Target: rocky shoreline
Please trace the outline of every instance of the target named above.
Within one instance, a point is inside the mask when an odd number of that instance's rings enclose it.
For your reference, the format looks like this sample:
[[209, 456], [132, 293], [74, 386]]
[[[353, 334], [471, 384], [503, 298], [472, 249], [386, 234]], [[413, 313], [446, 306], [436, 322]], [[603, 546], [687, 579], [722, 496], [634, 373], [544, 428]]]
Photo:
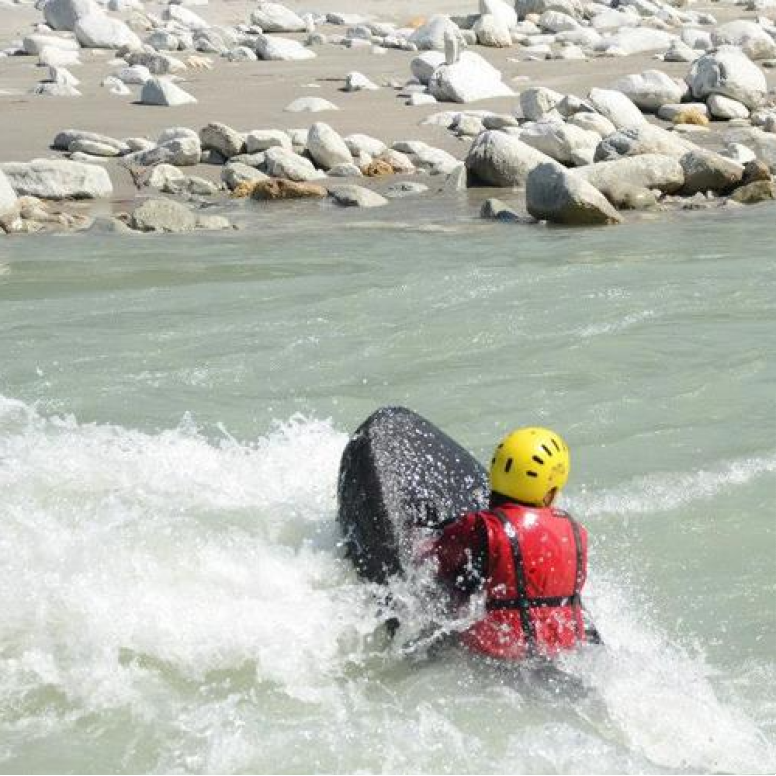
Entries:
[[[456, 13], [401, 20], [380, 18], [378, 13], [311, 12], [268, 1], [241, 5], [242, 21], [230, 24], [209, 22], [206, 15], [238, 12], [223, 0], [143, 3], [138, 0], [44, 0], [36, 5], [0, 0], [0, 15], [19, 13], [30, 29], [16, 40], [0, 27], [0, 87], [6, 72], [27, 80], [30, 63], [48, 76], [29, 87], [0, 91], [0, 107], [7, 118], [18, 112], [22, 133], [26, 114], [44, 100], [50, 119], [89, 98], [97, 106], [81, 127], [59, 128], [32, 159], [18, 160], [13, 149], [19, 131], [5, 135], [0, 166], [0, 233], [21, 234], [43, 231], [179, 232], [231, 229], [230, 202], [247, 199], [284, 217], [281, 200], [310, 200], [310, 207], [389, 208], [397, 199], [472, 196], [471, 210], [486, 219], [523, 224], [542, 222], [571, 226], [620, 224], [635, 212], [656, 213], [715, 207], [733, 208], [776, 198], [776, 92], [769, 82], [776, 58], [776, 0], [746, 0], [744, 5], [717, 3], [720, 13], [664, 0], [518, 0], [514, 7], [503, 0], [481, 0], [475, 14]], [[191, 73], [215, 79], [215, 72], [253, 74], [266, 67], [274, 82], [250, 95], [267, 96], [267, 114], [283, 116], [283, 126], [262, 120], [262, 106], [250, 105], [239, 129], [211, 118], [212, 91], [197, 96]], [[162, 131], [118, 136], [103, 129], [117, 104], [122, 110], [164, 113]], [[527, 72], [555, 62], [567, 73], [588, 68], [568, 91], [551, 88], [558, 75]], [[281, 84], [283, 70], [320, 77], [293, 90]], [[192, 127], [176, 120], [179, 110], [209, 117]], [[375, 115], [370, 100], [387, 100], [393, 99], [387, 116]], [[83, 96], [81, 70], [88, 73], [94, 95]], [[228, 88], [239, 103], [241, 86], [231, 77]], [[308, 94], [335, 81], [324, 96]]]

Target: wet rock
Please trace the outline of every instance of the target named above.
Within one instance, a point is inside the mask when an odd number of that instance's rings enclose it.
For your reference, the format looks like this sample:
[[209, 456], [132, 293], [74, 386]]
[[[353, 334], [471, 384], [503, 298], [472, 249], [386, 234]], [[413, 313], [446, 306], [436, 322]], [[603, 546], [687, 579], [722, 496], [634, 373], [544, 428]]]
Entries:
[[419, 195], [428, 191], [429, 187], [422, 183], [411, 181], [402, 181], [390, 185], [383, 193], [386, 198], [391, 199], [396, 199]]
[[684, 172], [682, 166], [677, 158], [658, 154], [645, 154], [590, 165], [573, 169], [573, 174], [584, 179], [600, 191], [612, 201], [617, 199], [615, 192], [622, 186], [638, 189], [658, 190], [664, 193], [676, 193], [684, 184]]
[[198, 229], [212, 231], [221, 231], [232, 228], [231, 222], [225, 216], [215, 215], [199, 214], [196, 219], [196, 228]]
[[746, 162], [743, 166], [743, 176], [741, 182], [742, 185], [747, 185], [754, 182], [771, 180], [771, 173], [769, 167], [763, 162], [755, 159]]
[[622, 219], [606, 198], [594, 187], [582, 178], [573, 175], [555, 162], [538, 164], [529, 174], [526, 183], [526, 200], [528, 212], [535, 218], [553, 223], [573, 226], [590, 225], [611, 225], [620, 223]]
[[175, 233], [191, 231], [196, 228], [197, 218], [187, 207], [178, 202], [167, 199], [149, 199], [136, 208], [131, 216], [130, 225], [135, 230], [145, 232], [164, 232]]
[[688, 151], [694, 148], [692, 144], [673, 133], [656, 126], [646, 123], [641, 125], [620, 130], [613, 134], [603, 139], [596, 149], [595, 161], [607, 161], [628, 156], [636, 156], [642, 154], [659, 154], [671, 156], [678, 158]]
[[268, 176], [255, 168], [239, 162], [230, 162], [222, 168], [221, 175], [221, 179], [230, 191], [234, 191], [239, 185], [248, 182], [264, 180], [269, 180]]
[[633, 210], [637, 211], [653, 209], [658, 206], [658, 200], [652, 190], [629, 185], [621, 182], [617, 182], [608, 189], [602, 192], [607, 198], [613, 206], [619, 210]]
[[758, 181], [742, 186], [734, 191], [731, 197], [734, 201], [743, 204], [753, 204], [764, 201], [776, 199], [776, 185], [771, 181]]
[[480, 218], [488, 220], [494, 220], [507, 223], [535, 223], [535, 219], [521, 214], [509, 207], [502, 201], [496, 198], [489, 198], [483, 204], [480, 211]]
[[542, 163], [552, 161], [550, 157], [515, 138], [499, 131], [486, 131], [475, 139], [466, 158], [466, 166], [474, 180], [494, 186], [501, 187], [523, 186], [532, 168]]
[[388, 200], [379, 194], [364, 187], [353, 185], [330, 187], [329, 192], [330, 195], [338, 205], [346, 207], [357, 207], [368, 208], [379, 207], [387, 204]]
[[253, 199], [262, 201], [269, 200], [301, 199], [312, 198], [325, 198], [328, 193], [324, 187], [307, 182], [301, 182], [283, 179], [270, 179], [252, 184], [252, 191], [251, 195]]
[[698, 148], [690, 151], [680, 158], [685, 177], [685, 182], [681, 193], [690, 196], [700, 192], [705, 193], [710, 191], [720, 194], [730, 191], [741, 183], [744, 172], [743, 166], [712, 151]]

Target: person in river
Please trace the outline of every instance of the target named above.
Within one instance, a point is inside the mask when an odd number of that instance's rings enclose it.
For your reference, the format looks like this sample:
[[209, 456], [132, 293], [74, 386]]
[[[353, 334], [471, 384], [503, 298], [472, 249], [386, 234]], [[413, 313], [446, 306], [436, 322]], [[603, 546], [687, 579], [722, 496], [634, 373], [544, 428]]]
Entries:
[[595, 631], [587, 635], [580, 596], [587, 574], [587, 531], [568, 514], [552, 505], [569, 477], [569, 449], [560, 436], [547, 429], [534, 427], [514, 430], [497, 447], [490, 466], [490, 509], [469, 513], [447, 525], [426, 550], [436, 562], [438, 574], [456, 596], [466, 597], [484, 589], [486, 614], [459, 636], [464, 645], [475, 653], [496, 659], [519, 660], [532, 656], [551, 657], [589, 640], [598, 640]]

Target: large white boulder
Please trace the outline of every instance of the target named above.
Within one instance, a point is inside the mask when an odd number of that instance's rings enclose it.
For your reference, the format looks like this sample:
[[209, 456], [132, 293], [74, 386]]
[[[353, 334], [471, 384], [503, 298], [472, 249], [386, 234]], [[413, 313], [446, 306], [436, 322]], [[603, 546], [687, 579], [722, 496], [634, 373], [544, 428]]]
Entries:
[[682, 166], [678, 158], [659, 154], [645, 154], [638, 156], [628, 157], [575, 168], [572, 173], [583, 178], [609, 197], [612, 191], [624, 186], [642, 189], [657, 189], [665, 193], [674, 193], [684, 186], [684, 175]]
[[316, 53], [295, 40], [275, 36], [259, 35], [256, 38], [256, 53], [262, 60], [281, 61], [300, 61], [315, 58]]
[[717, 51], [704, 55], [694, 62], [686, 79], [694, 97], [704, 100], [715, 93], [738, 101], [750, 109], [754, 109], [761, 104], [768, 90], [764, 73], [739, 49], [732, 46], [721, 46]]
[[323, 169], [328, 170], [340, 164], [351, 164], [353, 160], [351, 153], [342, 137], [330, 126], [322, 122], [316, 122], [310, 127], [307, 140], [307, 149], [316, 164]]
[[78, 19], [74, 27], [77, 40], [83, 48], [119, 49], [126, 46], [131, 49], [140, 49], [142, 44], [139, 38], [123, 21], [108, 16], [99, 11]]
[[512, 46], [512, 36], [509, 28], [502, 20], [495, 16], [490, 14], [483, 14], [475, 23], [472, 28], [480, 45], [488, 47], [501, 48], [506, 48]]
[[582, 178], [574, 175], [555, 162], [539, 164], [529, 174], [526, 183], [526, 206], [529, 214], [538, 219], [565, 225], [611, 225], [620, 223], [622, 219], [603, 194]]
[[438, 100], [460, 103], [467, 103], [479, 100], [513, 95], [513, 90], [503, 83], [501, 73], [477, 53], [465, 51], [461, 54], [459, 60], [453, 64], [443, 64], [433, 73], [428, 86], [429, 93]]
[[488, 130], [476, 137], [466, 158], [466, 166], [471, 176], [483, 183], [498, 187], [512, 187], [524, 185], [528, 175], [533, 168], [541, 163], [553, 161], [550, 157], [515, 138], [505, 133], [495, 130]]
[[421, 84], [428, 85], [432, 75], [439, 66], [445, 63], [445, 56], [443, 52], [437, 51], [424, 51], [411, 60], [410, 66], [412, 74]]
[[517, 14], [513, 6], [502, 0], [479, 0], [479, 9], [480, 15], [490, 15], [495, 17], [510, 29], [516, 27], [518, 21]]
[[4, 173], [0, 169], [0, 218], [11, 214], [15, 214], [18, 208], [18, 197]]
[[712, 117], [723, 120], [742, 119], [749, 118], [750, 112], [748, 108], [738, 101], [718, 94], [714, 94], [708, 97], [707, 102], [708, 111]]
[[713, 45], [718, 47], [724, 45], [733, 45], [741, 48], [746, 55], [752, 60], [770, 59], [776, 57], [776, 42], [760, 25], [753, 21], [745, 20], [736, 20], [718, 26], [711, 32]]
[[579, 29], [582, 25], [573, 17], [560, 11], [548, 10], [541, 15], [537, 22], [540, 28], [546, 32], [553, 33], [567, 32]]
[[687, 91], [687, 86], [684, 82], [676, 80], [659, 70], [648, 70], [640, 74], [635, 74], [622, 77], [613, 85], [613, 89], [622, 92], [640, 109], [650, 111], [656, 111], [665, 104], [681, 102]]
[[38, 159], [25, 163], [8, 163], [0, 164], [0, 168], [17, 194], [21, 196], [33, 196], [43, 199], [59, 200], [66, 199], [89, 199], [110, 197], [113, 192], [111, 180], [106, 170], [101, 166], [59, 159]]
[[588, 131], [572, 124], [568, 124], [553, 122], [538, 122], [526, 127], [520, 134], [520, 140], [530, 146], [546, 154], [559, 162], [575, 165], [591, 163], [601, 136], [595, 132]]
[[602, 45], [603, 51], [624, 55], [631, 55], [653, 51], [664, 51], [668, 49], [674, 38], [671, 34], [660, 30], [642, 27], [627, 27], [605, 39]]
[[251, 18], [252, 23], [258, 26], [266, 33], [287, 32], [304, 32], [308, 29], [306, 22], [293, 11], [281, 4], [272, 2], [260, 2], [257, 8], [252, 11]]
[[173, 22], [192, 31], [202, 30], [206, 30], [211, 27], [210, 23], [205, 20], [193, 11], [181, 5], [175, 4], [170, 4], [165, 9], [163, 15], [165, 19]]
[[612, 122], [617, 129], [643, 124], [646, 120], [637, 106], [625, 95], [621, 91], [597, 88], [592, 88], [589, 94], [589, 101], [596, 110]]
[[648, 123], [629, 127], [619, 130], [603, 139], [596, 149], [595, 161], [605, 161], [630, 156], [636, 156], [644, 154], [658, 154], [678, 158], [696, 146], [676, 133]]
[[415, 44], [419, 50], [430, 50], [445, 51], [445, 34], [451, 35], [456, 38], [460, 38], [461, 32], [457, 25], [447, 15], [434, 15], [427, 22], [412, 33], [409, 38], [410, 42]]
[[97, 4], [92, 0], [48, 0], [43, 8], [44, 17], [46, 22], [53, 30], [68, 31], [73, 31], [76, 23], [79, 19], [99, 11]]
[[145, 82], [141, 91], [140, 100], [141, 104], [171, 107], [197, 103], [197, 99], [169, 79], [161, 78], [152, 78]]
[[519, 98], [520, 112], [525, 119], [532, 121], [539, 121], [549, 116], [562, 118], [557, 108], [564, 98], [563, 94], [545, 87], [532, 87], [522, 92]]
[[323, 172], [317, 170], [309, 160], [287, 149], [279, 147], [272, 147], [265, 152], [264, 169], [269, 176], [300, 182], [315, 180], [325, 176]]
[[199, 135], [201, 144], [204, 149], [213, 149], [219, 152], [226, 160], [243, 152], [246, 146], [246, 139], [245, 135], [220, 122], [211, 122], [200, 130]]

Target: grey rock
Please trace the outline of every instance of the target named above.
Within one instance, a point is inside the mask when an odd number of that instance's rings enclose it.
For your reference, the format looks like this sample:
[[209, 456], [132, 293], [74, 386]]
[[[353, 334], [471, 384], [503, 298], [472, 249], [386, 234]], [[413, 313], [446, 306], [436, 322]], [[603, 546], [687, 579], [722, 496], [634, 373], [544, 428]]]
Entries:
[[38, 159], [25, 163], [10, 163], [0, 164], [0, 168], [18, 195], [29, 195], [44, 199], [58, 200], [67, 199], [93, 199], [110, 197], [114, 191], [108, 172], [100, 166], [64, 160]]
[[167, 232], [174, 233], [191, 231], [197, 227], [197, 217], [185, 206], [170, 199], [148, 199], [132, 212], [130, 224], [133, 229], [144, 232]]
[[574, 169], [573, 174], [584, 179], [600, 191], [612, 201], [616, 200], [616, 191], [624, 186], [634, 189], [649, 189], [671, 194], [679, 191], [684, 184], [684, 172], [681, 164], [677, 158], [658, 154], [645, 154], [638, 156], [628, 157], [612, 161], [598, 163]]
[[199, 137], [194, 137], [175, 137], [162, 143], [151, 149], [128, 155], [126, 159], [132, 163], [142, 166], [148, 166], [157, 165], [162, 163], [177, 166], [192, 166], [201, 162], [202, 152]]
[[310, 128], [307, 140], [307, 150], [317, 165], [324, 169], [328, 169], [341, 164], [351, 164], [353, 160], [352, 155], [345, 142], [340, 135], [327, 124], [320, 122], [316, 122]]
[[8, 216], [10, 214], [16, 214], [18, 211], [18, 197], [4, 173], [0, 169], [0, 217]]
[[256, 53], [262, 60], [277, 61], [299, 61], [311, 59], [316, 57], [316, 53], [295, 40], [273, 36], [261, 35], [256, 36]]
[[594, 108], [613, 123], [617, 129], [621, 129], [638, 125], [644, 124], [646, 120], [637, 106], [625, 95], [618, 91], [596, 88], [590, 90], [589, 99]]
[[280, 147], [292, 150], [292, 143], [288, 134], [281, 130], [252, 130], [246, 134], [245, 139], [246, 150], [250, 154], [261, 152], [273, 147]]
[[656, 111], [665, 104], [681, 102], [687, 91], [687, 86], [683, 82], [679, 82], [659, 70], [648, 70], [640, 74], [629, 75], [619, 79], [614, 85], [614, 89], [623, 93], [641, 110]]
[[739, 101], [717, 94], [713, 94], [708, 97], [707, 104], [709, 113], [715, 118], [724, 120], [741, 119], [749, 118], [750, 112], [748, 108]]
[[724, 137], [726, 144], [740, 144], [750, 149], [758, 160], [767, 164], [773, 174], [776, 170], [776, 135], [769, 133], [757, 128], [749, 127], [742, 127], [728, 131]]
[[79, 19], [100, 11], [94, 0], [49, 0], [43, 7], [44, 18], [49, 27], [54, 30], [65, 31], [73, 31], [76, 23]]
[[721, 46], [717, 51], [704, 55], [694, 62], [687, 77], [687, 82], [695, 98], [704, 99], [716, 94], [736, 100], [750, 109], [758, 107], [762, 102], [768, 89], [764, 74], [740, 49], [730, 46]]
[[229, 190], [234, 190], [238, 185], [252, 181], [266, 179], [270, 177], [255, 168], [239, 162], [230, 161], [221, 171], [221, 178], [223, 182]]
[[531, 87], [521, 93], [519, 98], [520, 110], [523, 117], [531, 121], [539, 121], [549, 117], [560, 117], [558, 107], [564, 98], [563, 94], [544, 87]]
[[232, 228], [232, 224], [225, 216], [217, 215], [198, 214], [196, 218], [196, 228], [199, 229], [211, 231], [220, 231]]
[[550, 157], [515, 138], [499, 131], [486, 131], [475, 139], [466, 158], [466, 166], [473, 178], [483, 183], [499, 187], [522, 186], [533, 168], [543, 163], [552, 161]]
[[130, 49], [138, 49], [143, 45], [138, 37], [123, 21], [108, 16], [100, 11], [98, 11], [78, 19], [74, 26], [75, 36], [83, 48], [119, 49], [126, 47]]
[[197, 103], [197, 99], [172, 82], [168, 80], [160, 78], [150, 78], [143, 86], [140, 97], [140, 103], [148, 105], [174, 107], [189, 104]]
[[386, 144], [382, 141], [368, 135], [355, 133], [344, 138], [345, 145], [353, 156], [357, 157], [362, 154], [365, 154], [372, 157], [376, 157], [383, 153], [387, 148]]
[[580, 158], [592, 161], [597, 146], [602, 139], [598, 133], [589, 131], [575, 125], [550, 122], [537, 122], [525, 128], [520, 135], [520, 141], [562, 163], [573, 164]]
[[563, 225], [608, 225], [621, 223], [622, 219], [602, 193], [585, 180], [567, 171], [555, 162], [539, 164], [529, 174], [526, 183], [526, 199], [528, 212], [535, 218]]
[[325, 99], [316, 97], [302, 97], [294, 100], [284, 109], [287, 112], [313, 112], [336, 111], [340, 109], [337, 106]]
[[328, 177], [363, 177], [363, 174], [358, 166], [352, 163], [342, 163], [331, 167], [328, 171]]
[[165, 163], [161, 163], [149, 169], [145, 174], [143, 180], [143, 185], [163, 191], [177, 191], [183, 188], [186, 179], [184, 174], [176, 167], [170, 164]]
[[251, 22], [267, 33], [277, 33], [302, 32], [309, 31], [306, 22], [297, 14], [279, 3], [269, 2], [260, 2], [256, 9], [251, 13]]
[[217, 122], [212, 122], [200, 130], [199, 135], [202, 148], [217, 150], [224, 158], [228, 159], [241, 153], [245, 150], [246, 142], [245, 136], [225, 124]]
[[651, 124], [643, 124], [638, 126], [623, 129], [603, 139], [596, 149], [595, 161], [606, 161], [628, 156], [634, 156], [642, 154], [660, 154], [679, 158], [685, 153], [696, 146], [674, 133]]
[[395, 199], [419, 195], [428, 191], [429, 187], [422, 183], [411, 181], [401, 181], [390, 185], [383, 193], [386, 198], [391, 199]]
[[367, 188], [355, 185], [347, 185], [343, 186], [329, 187], [329, 193], [336, 203], [336, 204], [347, 207], [361, 207], [366, 208], [379, 207], [387, 204], [388, 200], [379, 194]]
[[505, 223], [509, 223], [530, 224], [535, 223], [535, 219], [529, 216], [520, 214], [500, 200], [495, 198], [489, 198], [483, 204], [480, 211], [480, 218], [488, 220], [494, 220]]
[[289, 150], [278, 147], [272, 147], [265, 152], [264, 167], [268, 175], [277, 178], [282, 178], [297, 182], [303, 182], [315, 180], [325, 176], [321, 171], [317, 170], [309, 160]]
[[688, 152], [679, 159], [684, 172], [685, 182], [681, 193], [690, 196], [700, 192], [705, 193], [710, 191], [720, 194], [730, 191], [742, 182], [744, 171], [743, 166], [712, 151], [698, 148]]
[[410, 35], [409, 40], [421, 51], [428, 50], [445, 51], [445, 34], [452, 36], [454, 40], [460, 36], [460, 30], [448, 16], [442, 15], [434, 15], [429, 20]]

